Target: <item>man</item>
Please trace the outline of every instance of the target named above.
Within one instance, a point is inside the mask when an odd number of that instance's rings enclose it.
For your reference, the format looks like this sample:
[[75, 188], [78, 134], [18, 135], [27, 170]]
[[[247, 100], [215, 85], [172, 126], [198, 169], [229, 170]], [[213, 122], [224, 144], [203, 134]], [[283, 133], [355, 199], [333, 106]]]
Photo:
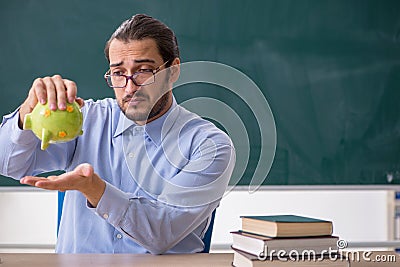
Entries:
[[[24, 103], [15, 112], [4, 117], [0, 129], [0, 145], [4, 150], [0, 157], [1, 174], [21, 179], [21, 183], [51, 190], [66, 191], [63, 212], [56, 249], [60, 253], [188, 253], [201, 252], [204, 247], [202, 238], [208, 226], [210, 216], [219, 203], [233, 170], [235, 158], [234, 149], [228, 136], [219, 130], [214, 125], [177, 105], [172, 93], [172, 85], [179, 78], [180, 66], [179, 51], [175, 35], [166, 25], [151, 17], [144, 15], [136, 15], [121, 24], [106, 44], [105, 53], [109, 63], [109, 69], [105, 75], [108, 86], [114, 88], [115, 98], [97, 101], [77, 99], [77, 87], [74, 82], [56, 75], [35, 80]], [[51, 110], [66, 110], [66, 102], [76, 101], [81, 105], [84, 118], [83, 135], [72, 141], [50, 145], [45, 151], [40, 150], [40, 141], [29, 130], [22, 130], [24, 116], [32, 111], [36, 104], [48, 102]], [[53, 170], [66, 170], [64, 174], [45, 178], [30, 176]]]

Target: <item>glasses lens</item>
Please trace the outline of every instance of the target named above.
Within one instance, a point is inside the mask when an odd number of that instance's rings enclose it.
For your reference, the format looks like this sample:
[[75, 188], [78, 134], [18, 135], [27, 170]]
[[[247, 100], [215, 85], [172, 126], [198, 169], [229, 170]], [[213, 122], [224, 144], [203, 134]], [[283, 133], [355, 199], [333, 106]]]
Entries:
[[140, 86], [148, 85], [154, 83], [155, 79], [154, 75], [152, 71], [147, 71], [149, 72], [143, 72], [137, 73], [132, 77], [133, 76], [117, 75], [105, 75], [107, 83], [110, 87], [115, 88], [122, 88], [126, 86], [127, 85], [127, 81], [130, 77], [134, 81], [135, 85]]
[[118, 75], [111, 75], [107, 77], [107, 81], [109, 85], [109, 86], [114, 87], [124, 87], [126, 84], [126, 78], [124, 76]]
[[138, 73], [136, 77], [134, 78], [137, 85], [146, 85], [150, 84], [154, 82], [154, 76], [152, 72], [141, 72], [143, 73]]

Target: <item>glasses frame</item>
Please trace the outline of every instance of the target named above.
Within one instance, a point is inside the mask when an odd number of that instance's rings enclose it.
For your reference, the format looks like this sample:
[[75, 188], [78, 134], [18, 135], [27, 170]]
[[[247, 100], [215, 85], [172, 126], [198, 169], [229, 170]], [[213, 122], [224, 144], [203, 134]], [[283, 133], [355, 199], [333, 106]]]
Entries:
[[[146, 86], [154, 83], [155, 81], [155, 74], [159, 72], [163, 66], [164, 66], [171, 60], [168, 60], [154, 70], [149, 70], [151, 69], [145, 70], [150, 73], [151, 72], [153, 76], [153, 81], [149, 83], [141, 84], [136, 82], [135, 78], [140, 74], [144, 72], [136, 72], [131, 75], [126, 75], [122, 74], [120, 75], [116, 75], [110, 74], [111, 70], [110, 68], [104, 75], [104, 79], [106, 80], [107, 85], [111, 88], [125, 88], [127, 85], [129, 80], [133, 80], [131, 81], [137, 86]], [[125, 81], [126, 81], [124, 86], [111, 86], [108, 80], [112, 76], [125, 77]]]

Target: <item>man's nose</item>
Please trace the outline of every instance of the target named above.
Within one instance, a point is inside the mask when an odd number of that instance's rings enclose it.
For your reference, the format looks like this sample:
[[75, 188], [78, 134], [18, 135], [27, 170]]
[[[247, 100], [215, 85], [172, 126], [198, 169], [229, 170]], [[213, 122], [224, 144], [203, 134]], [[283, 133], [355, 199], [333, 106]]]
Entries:
[[125, 92], [129, 94], [131, 94], [135, 92], [139, 89], [139, 86], [135, 85], [135, 83], [134, 83], [132, 78], [131, 78], [129, 79], [128, 80], [125, 88]]

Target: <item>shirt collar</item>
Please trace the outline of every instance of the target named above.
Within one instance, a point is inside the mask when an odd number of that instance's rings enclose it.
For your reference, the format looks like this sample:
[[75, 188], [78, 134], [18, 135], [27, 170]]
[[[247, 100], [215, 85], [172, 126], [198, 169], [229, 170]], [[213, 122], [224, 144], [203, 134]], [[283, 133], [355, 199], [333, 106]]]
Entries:
[[[173, 112], [177, 106], [177, 102], [173, 96], [173, 102], [169, 110], [164, 114], [160, 117], [153, 121], [144, 125], [145, 132], [152, 140], [158, 147], [161, 143], [163, 138], [166, 134], [171, 128], [177, 117], [177, 112]], [[125, 132], [128, 129], [132, 127], [144, 127], [138, 125], [133, 121], [129, 119], [120, 111], [121, 116], [119, 117], [118, 124], [113, 136], [114, 138]], [[168, 124], [164, 125], [164, 124], [164, 123], [168, 117]]]

